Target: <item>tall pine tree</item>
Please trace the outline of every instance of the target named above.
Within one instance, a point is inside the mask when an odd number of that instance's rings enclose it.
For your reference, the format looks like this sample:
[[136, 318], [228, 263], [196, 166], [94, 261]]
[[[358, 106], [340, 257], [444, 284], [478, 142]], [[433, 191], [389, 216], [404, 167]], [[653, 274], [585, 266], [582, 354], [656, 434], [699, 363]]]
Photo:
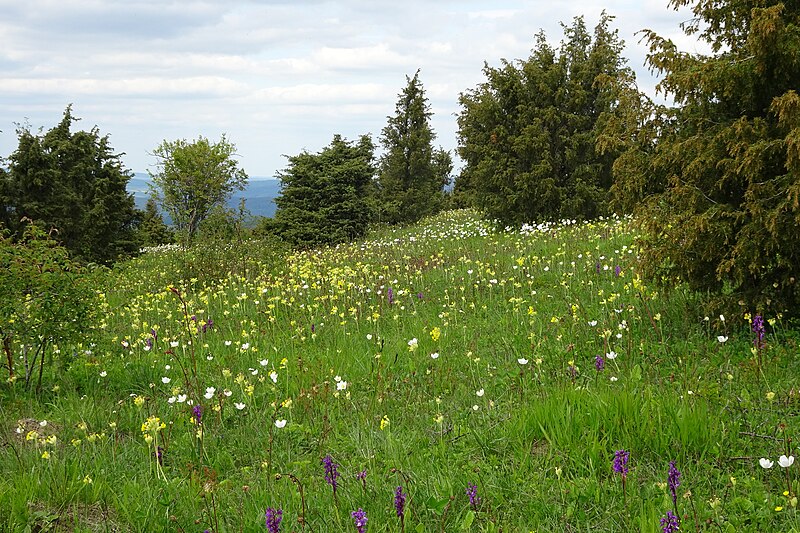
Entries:
[[382, 131], [380, 141], [385, 151], [380, 160], [378, 220], [392, 224], [410, 223], [437, 212], [442, 208], [444, 200], [444, 188], [449, 184], [452, 161], [448, 152], [441, 149], [434, 149], [432, 143], [436, 137], [429, 123], [432, 113], [417, 71], [412, 79], [407, 77], [407, 85], [399, 95], [394, 116], [387, 117], [388, 122]]
[[24, 228], [22, 218], [28, 218], [53, 231], [53, 238], [68, 249], [75, 257], [88, 261], [107, 263], [136, 252], [138, 248], [137, 229], [141, 213], [135, 209], [133, 196], [125, 189], [132, 175], [123, 165], [120, 154], [115, 154], [110, 145], [108, 136], [101, 136], [96, 126], [89, 131], [71, 132], [71, 126], [76, 120], [69, 105], [60, 123], [43, 135], [36, 135], [26, 127], [18, 128], [19, 146], [9, 159], [9, 169], [4, 188], [6, 201], [4, 218], [10, 230], [19, 236]]

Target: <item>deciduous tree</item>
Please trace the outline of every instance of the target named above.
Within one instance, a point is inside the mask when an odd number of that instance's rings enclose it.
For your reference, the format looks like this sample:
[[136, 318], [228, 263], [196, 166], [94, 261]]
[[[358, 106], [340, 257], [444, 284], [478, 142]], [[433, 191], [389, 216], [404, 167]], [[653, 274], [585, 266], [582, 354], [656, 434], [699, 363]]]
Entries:
[[236, 147], [223, 136], [219, 142], [214, 143], [201, 136], [196, 141], [190, 142], [185, 140], [163, 141], [152, 153], [158, 159], [156, 172], [150, 174], [153, 182], [152, 192], [170, 217], [181, 239], [188, 243], [193, 240], [202, 222], [214, 208], [223, 206], [235, 190], [244, 190], [249, 178], [236, 159]]

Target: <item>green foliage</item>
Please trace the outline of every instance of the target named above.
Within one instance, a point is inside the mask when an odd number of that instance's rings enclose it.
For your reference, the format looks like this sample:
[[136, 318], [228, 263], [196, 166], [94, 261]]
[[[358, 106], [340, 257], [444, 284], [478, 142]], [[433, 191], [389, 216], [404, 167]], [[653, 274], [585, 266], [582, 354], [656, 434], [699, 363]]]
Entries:
[[547, 43], [544, 33], [538, 33], [534, 50], [528, 60], [513, 63], [503, 60], [501, 68], [484, 67], [485, 83], [460, 95], [461, 112], [458, 117], [459, 131], [459, 154], [466, 164], [457, 179], [454, 193], [460, 202], [471, 203], [505, 224], [518, 226], [528, 222], [568, 218], [589, 219], [606, 213], [607, 192], [612, 182], [611, 168], [616, 155], [615, 149], [600, 150], [596, 145], [604, 124], [615, 113], [623, 80], [633, 80], [633, 75], [621, 55], [623, 43], [609, 27], [612, 18], [604, 13], [591, 36], [587, 30], [582, 17], [575, 18], [571, 27], [564, 27], [565, 40], [557, 50]]
[[139, 229], [140, 238], [143, 246], [157, 246], [174, 242], [174, 234], [164, 222], [161, 214], [158, 209], [157, 200], [151, 196], [148, 199]]
[[[21, 373], [26, 386], [30, 386], [38, 370], [38, 386], [40, 387], [48, 349], [58, 344], [75, 342], [83, 336], [95, 317], [96, 298], [95, 294], [96, 276], [69, 259], [66, 249], [58, 245], [40, 228], [33, 224], [26, 224], [19, 239], [15, 242], [4, 236], [0, 236], [0, 336], [6, 361], [6, 368], [12, 381]], [[15, 359], [21, 355], [23, 369], [16, 369]], [[69, 357], [60, 359], [62, 371], [68, 366]]]
[[278, 175], [282, 182], [281, 195], [275, 199], [277, 210], [272, 226], [277, 234], [292, 244], [309, 247], [330, 243], [341, 243], [364, 236], [372, 217], [368, 199], [373, 192], [374, 161], [374, 146], [369, 136], [361, 136], [357, 142], [349, 142], [337, 134], [329, 145], [316, 155], [305, 151], [298, 155], [288, 157], [289, 167]]
[[236, 152], [235, 146], [223, 136], [219, 142], [213, 143], [202, 136], [190, 143], [185, 140], [164, 141], [154, 150], [153, 155], [158, 159], [157, 172], [151, 175], [153, 183], [151, 190], [172, 220], [181, 239], [186, 243], [192, 243], [202, 223], [215, 207], [222, 207], [234, 191], [243, 190], [246, 185], [248, 177], [235, 158]]
[[435, 135], [428, 122], [432, 114], [417, 70], [413, 78], [406, 77], [407, 85], [398, 96], [395, 115], [387, 117], [389, 122], [382, 131], [381, 143], [385, 150], [380, 160], [378, 181], [380, 190], [377, 217], [379, 221], [391, 224], [412, 223], [441, 210], [444, 202], [444, 189], [449, 183], [453, 165], [449, 152], [432, 147]]
[[[282, 508], [284, 531], [354, 531], [349, 512], [363, 507], [373, 532], [402, 530], [391, 501], [397, 485], [407, 493], [405, 531], [659, 531], [659, 520], [669, 509], [681, 517], [681, 531], [799, 531], [798, 464], [797, 332], [768, 314], [761, 366], [751, 353], [752, 329], [720, 320], [694, 321], [695, 303], [684, 286], [666, 295], [640, 280], [636, 226], [616, 219], [576, 224], [547, 224], [535, 230], [501, 231], [469, 210], [430, 216], [419, 226], [385, 227], [365, 241], [271, 257], [263, 240], [243, 243], [249, 266], [217, 277], [203, 275], [204, 247], [161, 247], [103, 272], [105, 289], [94, 301], [104, 320], [78, 339], [58, 344], [63, 355], [92, 351], [59, 375], [58, 385], [37, 396], [0, 379], [0, 444], [0, 530], [11, 531], [52, 527], [80, 531], [264, 531], [264, 508]], [[330, 453], [341, 475], [336, 496], [326, 481], [320, 460]], [[616, 449], [631, 452], [626, 481], [611, 468]], [[665, 483], [670, 460], [682, 474], [675, 504]], [[184, 286], [180, 264], [198, 265], [199, 279]], [[464, 490], [473, 483], [481, 501], [472, 506]], [[795, 456], [795, 465], [783, 469], [777, 462], [780, 454]], [[758, 465], [762, 457], [776, 463], [770, 470]]]
[[43, 135], [32, 133], [27, 126], [18, 128], [19, 145], [9, 159], [9, 170], [0, 188], [4, 209], [0, 217], [16, 238], [21, 236], [26, 226], [21, 219], [28, 218], [48, 228], [55, 228], [54, 238], [80, 260], [108, 263], [139, 251], [136, 230], [140, 215], [134, 206], [133, 196], [125, 190], [132, 173], [124, 169], [119, 154], [113, 154], [107, 135], [101, 137], [96, 127], [88, 131], [70, 132], [72, 124], [76, 120], [69, 105], [60, 123]]
[[648, 196], [640, 217], [648, 233], [644, 254], [648, 274], [670, 285], [686, 282], [691, 288], [713, 294], [713, 304], [727, 308], [797, 312], [800, 296], [797, 283], [797, 266], [800, 262], [800, 149], [800, 99], [796, 91], [800, 84], [800, 7], [796, 3], [731, 1], [710, 3], [684, 0], [672, 2], [676, 6], [692, 5], [696, 18], [684, 28], [687, 34], [696, 34], [713, 48], [713, 56], [679, 52], [674, 43], [647, 30], [644, 34], [650, 47], [649, 64], [665, 76], [659, 88], [674, 98], [679, 107], [661, 111], [647, 126], [659, 133], [657, 142], [644, 157], [633, 156], [627, 165], [620, 165], [616, 179], [629, 204], [637, 201], [635, 184], [654, 178], [664, 190]]

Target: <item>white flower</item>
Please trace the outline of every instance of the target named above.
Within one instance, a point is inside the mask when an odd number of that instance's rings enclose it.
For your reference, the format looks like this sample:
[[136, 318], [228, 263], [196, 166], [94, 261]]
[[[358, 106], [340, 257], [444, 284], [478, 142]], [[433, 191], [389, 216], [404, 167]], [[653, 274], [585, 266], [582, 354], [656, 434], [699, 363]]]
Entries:
[[223, 395], [227, 397], [230, 397], [232, 395], [232, 391], [228, 390], [230, 389], [226, 389], [223, 391]]
[[243, 410], [246, 406], [246, 404], [237, 402], [233, 404], [236, 406], [234, 407], [239, 410]]
[[437, 359], [439, 357], [439, 353], [437, 352], [433, 352], [435, 353], [431, 353], [430, 356], [433, 359]]
[[171, 368], [171, 365], [165, 365], [165, 369], [168, 370], [172, 369]]
[[105, 377], [107, 376], [107, 372], [105, 371], [101, 371], [99, 375], [101, 376], [99, 377]]
[[250, 344], [248, 343], [243, 343], [241, 346], [241, 350], [244, 351], [248, 350], [250, 348]]
[[520, 365], [525, 365], [529, 362], [528, 359], [524, 358], [518, 358], [517, 361]]
[[339, 382], [340, 382], [342, 378], [340, 377], [342, 376], [337, 375], [334, 377], [334, 381], [338, 383]]
[[473, 408], [472, 406], [473, 411], [477, 411], [479, 410], [479, 406], [477, 405], [473, 405]]
[[187, 398], [187, 395], [185, 394], [179, 394], [177, 399], [178, 403], [182, 403], [186, 402]]
[[479, 397], [485, 396], [484, 395], [485, 392], [484, 389], [481, 389], [477, 391], [476, 390], [476, 395]]
[[205, 358], [209, 361], [213, 360], [213, 356], [211, 355], [209, 355]]
[[372, 340], [373, 336], [372, 334], [367, 334], [366, 336], [367, 340]]
[[592, 327], [594, 327], [596, 326], [598, 322], [595, 320], [591, 320], [593, 321], [589, 321], [588, 324], [589, 325]]
[[179, 345], [179, 341], [171, 341], [170, 344], [171, 347], [174, 348], [178, 347]]
[[724, 315], [721, 314], [719, 317], [722, 322], [725, 322], [725, 318]]
[[177, 398], [174, 396], [172, 396], [167, 399], [168, 403], [171, 404], [175, 403], [175, 402]]
[[287, 423], [287, 420], [283, 419], [281, 420], [276, 420], [275, 422], [275, 426], [280, 429], [285, 427]]
[[416, 338], [412, 338], [412, 339], [408, 341], [409, 351], [413, 351], [412, 352], [416, 350], [418, 346], [418, 339]]
[[723, 343], [727, 341], [729, 337], [721, 335], [717, 337], [718, 342]]
[[617, 354], [615, 351], [611, 351], [607, 353], [606, 356], [609, 360], [613, 360], [617, 358]]
[[794, 456], [791, 455], [787, 457], [786, 455], [781, 455], [778, 460], [778, 463], [781, 467], [786, 468], [790, 467], [793, 464], [794, 460]]
[[615, 382], [619, 380], [618, 379], [616, 376], [611, 376], [610, 379], [611, 382]]
[[260, 365], [262, 366], [266, 366], [268, 365], [268, 361], [267, 359], [263, 359], [260, 361]]
[[171, 378], [165, 376], [161, 378], [162, 383], [166, 384], [170, 383], [171, 379]]
[[337, 383], [337, 390], [341, 391], [342, 390], [346, 390], [347, 386], [347, 382], [345, 381], [340, 381], [338, 382]]
[[224, 345], [226, 346], [230, 346], [232, 343], [233, 342], [229, 340], [225, 340], [227, 341], [224, 341]]
[[204, 396], [207, 399], [211, 399], [214, 395], [216, 391], [217, 390], [213, 387], [207, 387]]
[[251, 374], [255, 376], [256, 375], [258, 374], [258, 369], [251, 369]]
[[269, 376], [273, 382], [273, 383], [277, 383], [278, 377], [278, 376], [277, 372], [274, 371], [270, 373]]
[[48, 423], [47, 420], [43, 420], [39, 422], [40, 427], [46, 427]]
[[774, 462], [768, 459], [764, 458], [760, 458], [759, 461], [760, 466], [765, 469], [769, 469], [773, 467], [774, 463]]

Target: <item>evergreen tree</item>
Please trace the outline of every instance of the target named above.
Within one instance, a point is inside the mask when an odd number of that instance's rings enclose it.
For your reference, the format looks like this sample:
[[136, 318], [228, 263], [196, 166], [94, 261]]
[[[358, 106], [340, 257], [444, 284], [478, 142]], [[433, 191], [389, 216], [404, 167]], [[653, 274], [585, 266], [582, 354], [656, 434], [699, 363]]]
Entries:
[[190, 243], [197, 233], [203, 220], [217, 207], [223, 207], [235, 190], [243, 190], [246, 186], [248, 177], [235, 158], [237, 148], [223, 136], [219, 142], [213, 143], [202, 136], [197, 140], [190, 143], [185, 140], [163, 141], [152, 153], [158, 160], [158, 171], [151, 175], [153, 183], [152, 191], [170, 217], [180, 236], [186, 243]]
[[517, 225], [527, 222], [565, 218], [591, 218], [605, 213], [607, 192], [612, 183], [611, 168], [616, 155], [616, 150], [598, 151], [596, 143], [607, 114], [616, 112], [619, 86], [606, 80], [633, 77], [621, 55], [623, 45], [616, 32], [609, 30], [610, 16], [603, 14], [592, 35], [587, 31], [583, 18], [576, 18], [571, 27], [564, 27], [565, 39], [558, 50], [549, 45], [543, 32], [537, 35], [535, 48], [528, 60], [513, 63], [503, 60], [500, 68], [484, 67], [486, 82], [460, 96], [461, 112], [459, 116], [459, 154], [466, 164], [456, 181], [455, 194], [481, 208], [489, 215], [506, 224]]
[[101, 137], [96, 127], [89, 131], [70, 132], [72, 124], [76, 120], [69, 105], [60, 123], [43, 135], [36, 135], [26, 127], [18, 128], [19, 146], [9, 159], [9, 169], [4, 188], [5, 206], [4, 223], [19, 237], [23, 228], [22, 219], [27, 218], [55, 231], [52, 236], [75, 256], [83, 260], [106, 263], [136, 252], [138, 248], [136, 230], [140, 213], [134, 206], [133, 196], [127, 192], [126, 186], [132, 175], [123, 165], [119, 154], [114, 154], [107, 135]]
[[293, 244], [308, 247], [324, 244], [344, 242], [364, 236], [372, 217], [368, 202], [375, 173], [374, 162], [374, 145], [369, 136], [362, 136], [357, 143], [347, 141], [339, 135], [335, 135], [331, 144], [315, 155], [305, 151], [295, 156], [288, 157], [289, 167], [278, 175], [282, 182], [281, 195], [275, 199], [277, 209], [273, 225], [277, 234]]
[[147, 201], [140, 226], [140, 238], [144, 246], [157, 246], [174, 242], [174, 234], [164, 222], [162, 215], [159, 211], [156, 199], [150, 195]]
[[386, 151], [380, 160], [378, 220], [392, 224], [413, 222], [437, 212], [442, 208], [444, 197], [444, 188], [449, 184], [452, 161], [448, 152], [441, 149], [434, 149], [432, 145], [435, 135], [429, 123], [432, 114], [417, 70], [413, 78], [406, 77], [407, 85], [398, 96], [395, 115], [387, 117], [388, 123], [382, 131], [381, 143]]
[[712, 55], [681, 53], [673, 42], [646, 30], [645, 37], [650, 46], [649, 65], [664, 76], [659, 88], [674, 99], [678, 107], [660, 111], [645, 127], [658, 134], [657, 142], [646, 151], [640, 143], [629, 147], [627, 163], [617, 167], [618, 190], [631, 202], [643, 191], [641, 184], [654, 175], [663, 192], [656, 190], [646, 198], [640, 218], [648, 231], [642, 255], [647, 272], [656, 279], [672, 284], [687, 282], [691, 288], [716, 294], [716, 304], [750, 311], [797, 312], [800, 296], [797, 284], [800, 260], [800, 123], [800, 54], [800, 5], [794, 2], [736, 0], [715, 2], [672, 0], [671, 7], [691, 6], [696, 18], [683, 28], [711, 45]]

